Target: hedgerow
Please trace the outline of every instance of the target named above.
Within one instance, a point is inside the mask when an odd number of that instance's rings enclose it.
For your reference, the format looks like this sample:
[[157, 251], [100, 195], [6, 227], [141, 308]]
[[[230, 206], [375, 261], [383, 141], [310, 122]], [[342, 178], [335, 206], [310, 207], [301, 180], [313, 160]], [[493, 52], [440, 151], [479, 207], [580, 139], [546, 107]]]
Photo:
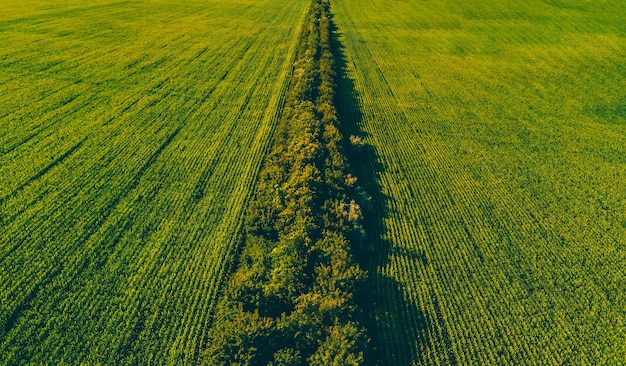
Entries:
[[336, 365], [360, 365], [366, 361], [368, 342], [360, 309], [355, 299], [362, 290], [366, 274], [355, 261], [354, 250], [358, 251], [363, 241], [362, 212], [367, 196], [356, 186], [357, 179], [350, 172], [334, 103], [335, 89], [335, 69], [331, 47], [331, 34], [328, 0], [313, 0], [302, 31], [301, 41], [283, 113], [274, 137], [273, 147], [261, 170], [256, 193], [246, 214], [242, 248], [238, 266], [226, 288], [224, 297], [216, 312], [214, 324], [209, 335], [209, 346], [204, 355], [207, 364]]

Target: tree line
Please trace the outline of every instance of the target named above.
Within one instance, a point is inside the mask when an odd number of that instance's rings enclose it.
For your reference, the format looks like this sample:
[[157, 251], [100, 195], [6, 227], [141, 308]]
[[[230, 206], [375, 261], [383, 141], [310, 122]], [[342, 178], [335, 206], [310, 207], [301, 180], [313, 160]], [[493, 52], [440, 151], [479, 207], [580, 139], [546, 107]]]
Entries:
[[214, 323], [208, 335], [208, 347], [203, 354], [205, 363], [213, 365], [235, 364], [250, 365], [360, 365], [367, 361], [368, 339], [364, 325], [364, 315], [358, 305], [367, 276], [355, 260], [355, 253], [364, 248], [363, 211], [369, 207], [370, 197], [357, 185], [357, 179], [351, 174], [346, 157], [346, 149], [357, 149], [362, 146], [342, 137], [334, 103], [336, 74], [331, 45], [331, 27], [328, 0], [313, 0], [304, 24], [292, 76], [282, 115], [273, 138], [273, 146], [261, 169], [255, 194], [247, 209], [238, 264], [226, 288], [215, 313]]

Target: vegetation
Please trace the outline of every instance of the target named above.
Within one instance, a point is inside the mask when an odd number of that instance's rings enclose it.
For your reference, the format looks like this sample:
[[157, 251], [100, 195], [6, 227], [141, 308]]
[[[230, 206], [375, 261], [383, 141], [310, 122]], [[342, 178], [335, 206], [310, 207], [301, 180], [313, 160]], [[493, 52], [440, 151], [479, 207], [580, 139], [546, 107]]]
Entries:
[[626, 356], [626, 189], [626, 29], [624, 1], [524, 0], [407, 1], [403, 0], [331, 0], [315, 0], [92, 0], [0, 0], [0, 366], [5, 364], [414, 365], [622, 364]]
[[363, 243], [362, 213], [361, 206], [368, 198], [356, 184], [357, 178], [350, 175], [343, 149], [343, 138], [339, 131], [334, 102], [334, 66], [330, 32], [329, 5], [327, 1], [314, 0], [303, 28], [298, 55], [283, 115], [277, 129], [272, 150], [262, 168], [256, 194], [249, 207], [246, 219], [244, 241], [238, 267], [227, 287], [225, 296], [216, 313], [216, 321], [210, 332], [205, 362], [211, 365], [231, 364], [268, 365], [361, 365], [366, 361], [368, 341], [357, 301], [366, 275], [354, 260], [350, 243], [359, 248]]
[[195, 364], [206, 345], [206, 334], [222, 283], [236, 255], [237, 236], [263, 158], [268, 150], [297, 50], [299, 31], [309, 0], [179, 1], [145, 0], [124, 2], [104, 0], [18, 1], [0, 0], [0, 364], [128, 364], [161, 363]]
[[626, 271], [626, 189], [626, 121], [624, 93], [626, 86], [626, 30], [624, 1], [610, 0], [600, 2], [527, 0], [435, 1], [335, 0], [333, 9], [344, 47], [347, 80], [340, 84], [338, 108], [348, 135], [360, 135], [372, 150], [371, 159], [354, 161], [355, 171], [376, 202], [376, 217], [366, 223], [376, 232], [370, 271], [375, 337], [381, 364], [396, 365], [422, 364], [451, 365], [623, 364], [626, 353]]

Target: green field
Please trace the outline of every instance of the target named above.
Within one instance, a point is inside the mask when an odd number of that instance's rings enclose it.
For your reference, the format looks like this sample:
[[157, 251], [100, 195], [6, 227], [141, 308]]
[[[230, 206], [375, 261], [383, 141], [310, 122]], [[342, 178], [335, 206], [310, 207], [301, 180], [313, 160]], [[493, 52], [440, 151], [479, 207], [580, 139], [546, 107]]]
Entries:
[[206, 333], [217, 292], [233, 254], [242, 214], [269, 143], [291, 70], [300, 28], [309, 1], [284, 0], [139, 1], [14, 1], [0, 0], [0, 364], [14, 364], [21, 359], [40, 364], [95, 362], [110, 364], [141, 362], [193, 363], [206, 345]]
[[274, 360], [285, 364], [476, 365], [589, 365], [626, 364], [626, 3], [619, 0], [330, 0], [331, 23], [322, 0], [0, 0], [0, 364], [195, 364], [227, 359]]
[[359, 176], [366, 179], [378, 202], [376, 251], [371, 263], [377, 334], [382, 363], [392, 365], [416, 363], [448, 365], [519, 364], [621, 364], [626, 362], [626, 85], [626, 5], [622, 1], [532, 0], [523, 2], [506, 0], [458, 1], [335, 0], [334, 11], [344, 49], [347, 77], [354, 80], [354, 92], [349, 81], [342, 84], [349, 133], [364, 135], [374, 152], [371, 160], [359, 164]]

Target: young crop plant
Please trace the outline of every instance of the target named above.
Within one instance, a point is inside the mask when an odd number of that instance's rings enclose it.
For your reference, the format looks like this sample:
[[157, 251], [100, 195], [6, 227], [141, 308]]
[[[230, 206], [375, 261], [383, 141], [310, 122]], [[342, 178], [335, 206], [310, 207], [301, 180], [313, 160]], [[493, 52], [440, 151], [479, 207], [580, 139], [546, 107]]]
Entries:
[[251, 365], [361, 365], [367, 363], [369, 342], [357, 298], [364, 289], [367, 274], [357, 264], [354, 253], [361, 247], [363, 214], [357, 200], [356, 177], [350, 175], [334, 104], [335, 73], [330, 41], [329, 2], [322, 0], [314, 0], [302, 31], [301, 44], [283, 114], [274, 136], [273, 147], [262, 168], [254, 198], [248, 210], [244, 228], [242, 248], [238, 266], [226, 288], [224, 297], [216, 311], [214, 324], [209, 334], [209, 346], [204, 353], [206, 364], [219, 365], [235, 363]]
[[351, 165], [363, 184], [374, 196], [376, 208], [366, 222], [374, 248], [368, 257], [368, 294], [371, 301], [372, 341], [379, 365], [620, 365], [626, 362], [626, 133], [625, 96], [626, 84], [626, 2], [618, 0], [592, 1], [564, 0], [469, 0], [457, 1], [333, 0], [333, 14], [343, 48], [347, 90], [339, 89], [349, 102], [337, 107], [342, 114], [353, 118], [355, 126], [344, 131], [355, 148], [361, 135], [368, 146], [347, 150], [359, 155], [374, 151], [374, 159], [361, 159]]
[[127, 1], [105, 0], [22, 1], [0, 0], [0, 365], [197, 365], [207, 344], [206, 334], [237, 253], [240, 229], [264, 158], [268, 153], [289, 83], [299, 44], [299, 28], [305, 19], [309, 0], [265, 0], [243, 1], [219, 0], [153, 0]]

